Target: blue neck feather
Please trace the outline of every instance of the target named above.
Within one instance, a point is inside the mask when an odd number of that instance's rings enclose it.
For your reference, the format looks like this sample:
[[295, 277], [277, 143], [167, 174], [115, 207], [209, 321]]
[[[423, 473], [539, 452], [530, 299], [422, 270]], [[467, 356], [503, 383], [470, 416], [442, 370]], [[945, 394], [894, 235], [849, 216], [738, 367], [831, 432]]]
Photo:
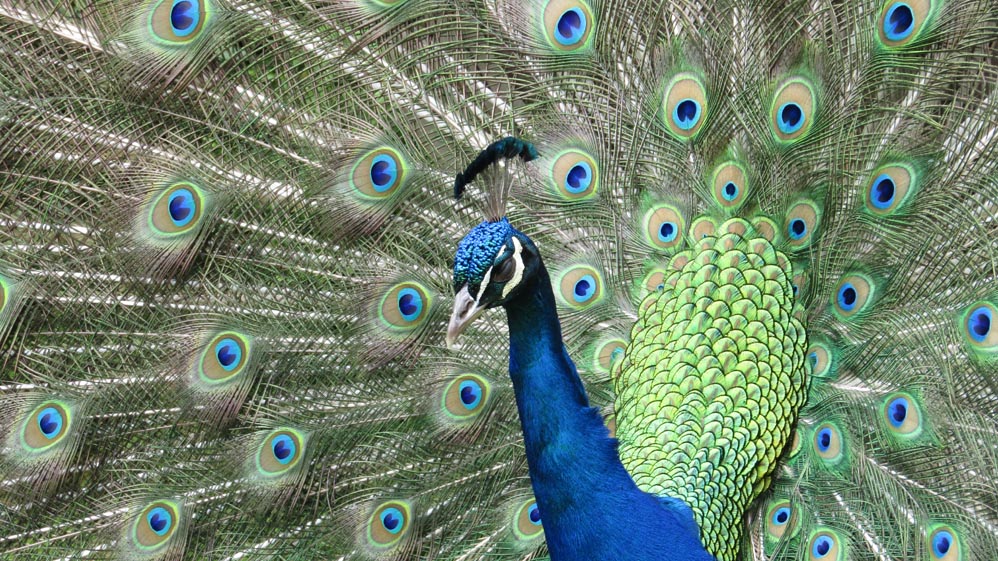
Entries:
[[672, 559], [687, 561], [713, 560], [700, 544], [698, 528], [687, 505], [678, 499], [655, 497], [639, 490], [619, 460], [616, 441], [611, 438], [597, 409], [590, 406], [581, 379], [563, 344], [550, 278], [541, 263], [535, 276], [520, 290], [520, 294], [506, 304], [510, 337], [510, 371], [523, 432], [530, 475], [552, 561], [588, 560], [637, 561]]

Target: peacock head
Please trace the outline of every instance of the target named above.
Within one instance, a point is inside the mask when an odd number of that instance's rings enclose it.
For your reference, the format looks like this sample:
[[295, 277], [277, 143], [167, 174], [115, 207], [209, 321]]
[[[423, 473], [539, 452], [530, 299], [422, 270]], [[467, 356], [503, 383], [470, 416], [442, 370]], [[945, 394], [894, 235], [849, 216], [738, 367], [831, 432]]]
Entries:
[[484, 221], [469, 232], [459, 244], [455, 258], [453, 283], [456, 295], [453, 312], [449, 324], [446, 338], [448, 347], [452, 346], [464, 329], [487, 309], [506, 304], [515, 297], [520, 290], [535, 273], [540, 263], [539, 253], [531, 240], [511, 226], [505, 217], [495, 221]]

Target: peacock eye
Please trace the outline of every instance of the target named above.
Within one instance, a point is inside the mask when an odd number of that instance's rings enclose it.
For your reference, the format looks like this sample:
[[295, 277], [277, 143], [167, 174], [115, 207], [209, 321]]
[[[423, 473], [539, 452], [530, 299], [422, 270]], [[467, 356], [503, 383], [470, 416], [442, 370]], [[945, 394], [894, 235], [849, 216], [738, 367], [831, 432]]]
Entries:
[[515, 260], [508, 258], [498, 265], [494, 267], [491, 277], [492, 280], [496, 282], [507, 282], [512, 278], [515, 272]]

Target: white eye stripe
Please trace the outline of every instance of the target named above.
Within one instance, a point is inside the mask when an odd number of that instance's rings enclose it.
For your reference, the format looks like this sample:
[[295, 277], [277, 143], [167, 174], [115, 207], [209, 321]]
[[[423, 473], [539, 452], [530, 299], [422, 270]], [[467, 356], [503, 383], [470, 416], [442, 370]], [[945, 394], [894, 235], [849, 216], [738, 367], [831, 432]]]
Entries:
[[483, 294], [486, 288], [489, 284], [492, 270], [491, 266], [486, 272], [480, 285], [479, 290], [475, 298], [476, 303], [480, 301]]
[[[489, 284], [491, 279], [491, 274], [493, 267], [490, 267], [485, 273], [478, 292], [475, 299], [476, 303], [480, 301], [483, 294], [486, 288]], [[505, 252], [507, 248], [505, 244], [499, 249], [494, 259], [498, 258], [501, 255]]]
[[502, 297], [505, 298], [519, 283], [522, 279], [524, 271], [524, 264], [522, 258], [522, 246], [517, 238], [513, 237], [512, 240], [514, 248], [514, 253], [512, 257], [514, 259], [515, 267], [514, 273], [511, 279], [506, 284], [503, 290]]

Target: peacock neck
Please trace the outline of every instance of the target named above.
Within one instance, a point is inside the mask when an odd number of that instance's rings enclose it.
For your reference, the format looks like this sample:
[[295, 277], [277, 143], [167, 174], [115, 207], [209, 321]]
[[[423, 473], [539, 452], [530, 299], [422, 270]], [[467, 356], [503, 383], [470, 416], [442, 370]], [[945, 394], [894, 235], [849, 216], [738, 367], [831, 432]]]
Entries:
[[631, 541], [634, 531], [626, 518], [633, 516], [642, 528], [654, 528], [658, 538], [670, 537], [697, 554], [683, 558], [709, 559], [699, 542], [699, 531], [687, 506], [679, 501], [657, 498], [640, 491], [620, 461], [615, 440], [611, 438], [598, 410], [590, 405], [580, 377], [563, 344], [550, 277], [541, 264], [538, 272], [513, 300], [506, 303], [510, 341], [509, 369], [523, 432], [530, 476], [552, 559], [605, 559], [612, 558], [645, 559], [649, 551], [636, 552], [625, 548], [598, 554], [593, 552], [606, 549], [606, 545]]
[[578, 470], [582, 465], [598, 462], [602, 469], [615, 463], [629, 480], [620, 463], [615, 446], [597, 410], [589, 405], [588, 397], [579, 375], [564, 346], [550, 279], [542, 265], [533, 280], [534, 286], [524, 286], [520, 296], [506, 304], [510, 338], [510, 371], [524, 435], [527, 455], [532, 477], [552, 483], [565, 480], [566, 470]]

